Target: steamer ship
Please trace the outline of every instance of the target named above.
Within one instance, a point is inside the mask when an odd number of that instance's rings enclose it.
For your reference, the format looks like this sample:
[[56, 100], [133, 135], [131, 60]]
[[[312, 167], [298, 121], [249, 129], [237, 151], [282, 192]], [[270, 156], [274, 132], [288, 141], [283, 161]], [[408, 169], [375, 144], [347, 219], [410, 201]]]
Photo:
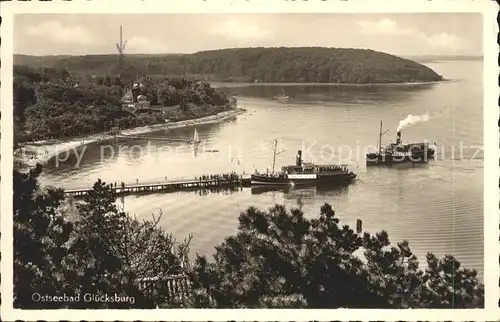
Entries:
[[382, 122], [381, 120], [378, 145], [378, 151], [369, 153], [366, 154], [366, 165], [387, 165], [398, 164], [407, 162], [416, 163], [427, 163], [429, 159], [434, 159], [435, 150], [431, 147], [430, 147], [428, 142], [408, 143], [402, 143], [401, 136], [401, 131], [397, 132], [396, 142], [383, 147], [382, 146], [382, 135], [386, 133], [388, 130], [382, 133]]
[[273, 156], [273, 164], [271, 173], [255, 173], [251, 175], [251, 186], [258, 186], [264, 185], [273, 186], [302, 185], [320, 185], [324, 184], [333, 185], [337, 185], [348, 184], [358, 176], [350, 170], [347, 165], [330, 164], [324, 165], [316, 165], [302, 160], [302, 150], [298, 151], [295, 164], [282, 166], [280, 171], [274, 172], [275, 166], [276, 155], [282, 152], [276, 153], [277, 140], [275, 140]]

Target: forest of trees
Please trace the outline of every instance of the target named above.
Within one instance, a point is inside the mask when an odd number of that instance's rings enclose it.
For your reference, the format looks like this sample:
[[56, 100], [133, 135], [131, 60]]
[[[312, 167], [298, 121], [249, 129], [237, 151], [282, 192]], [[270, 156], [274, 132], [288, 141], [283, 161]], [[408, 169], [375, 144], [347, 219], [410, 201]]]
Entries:
[[147, 297], [139, 290], [138, 279], [181, 273], [185, 256], [188, 252], [189, 238], [180, 243], [157, 226], [160, 215], [153, 216], [151, 221], [140, 221], [118, 209], [112, 191], [101, 181], [95, 183], [93, 192], [81, 202], [75, 204], [64, 199], [63, 190], [55, 188], [41, 189], [38, 184], [38, 177], [42, 170], [39, 165], [27, 173], [14, 172], [13, 182], [14, 194], [14, 282], [15, 293], [14, 307], [29, 308], [56, 308], [60, 307], [83, 308], [125, 308], [132, 304], [108, 303], [51, 303], [33, 301], [32, 294], [36, 293], [57, 296], [61, 295], [74, 296], [87, 293], [98, 294], [115, 294], [135, 297], [134, 307], [153, 308], [157, 304], [154, 297]]
[[[150, 75], [185, 75], [214, 81], [279, 82], [334, 83], [350, 83], [355, 84], [441, 81], [443, 77], [427, 67], [414, 61], [388, 54], [371, 50], [346, 48], [300, 47], [294, 48], [239, 48], [197, 52], [193, 54], [151, 55], [134, 55], [126, 56], [128, 72], [133, 74], [138, 71]], [[62, 56], [39, 57], [16, 55], [15, 63], [38, 67], [48, 66], [65, 69], [71, 72], [94, 74], [101, 74], [106, 71], [112, 74], [117, 71], [112, 68], [116, 61], [116, 55]]]
[[[429, 253], [426, 259], [427, 264], [423, 271], [406, 241], [391, 245], [387, 232], [357, 234], [347, 225], [341, 225], [331, 206], [326, 203], [315, 216], [305, 215], [300, 209], [290, 209], [277, 205], [266, 211], [250, 207], [240, 214], [237, 234], [228, 237], [215, 248], [212, 259], [197, 255], [191, 269], [187, 269], [190, 237], [179, 243], [159, 225], [159, 216], [153, 216], [151, 221], [140, 221], [116, 207], [116, 197], [108, 185], [100, 181], [96, 182], [91, 193], [81, 201], [64, 199], [63, 190], [49, 187], [39, 188], [38, 181], [41, 165], [25, 174], [14, 171], [14, 307], [21, 308], [150, 308], [164, 305], [160, 292], [140, 292], [138, 282], [141, 278], [152, 277], [164, 278], [169, 275], [186, 274], [192, 282], [192, 289], [188, 296], [176, 302], [169, 303], [169, 307], [222, 308], [478, 308], [484, 306], [484, 285], [479, 281], [476, 271], [464, 268], [453, 256], [447, 255], [440, 259]], [[32, 296], [34, 292], [48, 295], [111, 294], [136, 297], [134, 303], [34, 302]]]
[[152, 110], [147, 113], [138, 113], [122, 107], [121, 99], [126, 89], [132, 86], [132, 80], [116, 76], [102, 76], [85, 78], [78, 74], [70, 74], [66, 69], [42, 68], [33, 68], [15, 65], [14, 70], [14, 119], [17, 141], [34, 140], [67, 137], [106, 131], [113, 127], [126, 128], [153, 124], [164, 123], [167, 118], [173, 121], [189, 119], [211, 115], [234, 107], [231, 97], [214, 89], [206, 82], [175, 79], [144, 77], [133, 80], [145, 84], [145, 94], [152, 105], [165, 106], [178, 106], [178, 109], [171, 109], [164, 113], [160, 110]]

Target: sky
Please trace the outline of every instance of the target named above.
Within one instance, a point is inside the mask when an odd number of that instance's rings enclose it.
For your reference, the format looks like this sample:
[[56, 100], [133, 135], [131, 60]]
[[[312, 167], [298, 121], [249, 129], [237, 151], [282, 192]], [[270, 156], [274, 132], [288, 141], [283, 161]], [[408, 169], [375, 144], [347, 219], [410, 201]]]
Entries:
[[123, 25], [123, 38], [127, 40], [125, 54], [191, 53], [204, 50], [240, 47], [289, 47], [312, 46], [358, 48], [372, 49], [398, 55], [483, 55], [482, 18], [481, 13], [447, 13], [351, 14], [327, 13], [324, 14], [121, 14], [24, 14], [15, 16], [14, 29], [14, 52], [18, 54], [41, 55], [76, 55], [113, 54], [117, 52], [116, 44], [119, 40], [119, 27]]

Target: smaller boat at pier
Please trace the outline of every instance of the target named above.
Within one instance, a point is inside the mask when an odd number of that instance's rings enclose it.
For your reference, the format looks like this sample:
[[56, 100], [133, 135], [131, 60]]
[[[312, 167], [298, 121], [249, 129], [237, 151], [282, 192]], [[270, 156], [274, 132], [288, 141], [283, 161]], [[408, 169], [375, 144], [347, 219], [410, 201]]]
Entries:
[[272, 173], [255, 173], [251, 175], [251, 185], [256, 186], [260, 185], [283, 186], [291, 185], [295, 186], [304, 185], [318, 185], [322, 184], [335, 185], [347, 184], [356, 178], [356, 174], [349, 170], [347, 165], [330, 164], [322, 165], [318, 165], [308, 162], [302, 161], [302, 150], [298, 151], [295, 165], [287, 165], [282, 167], [281, 171], [275, 172], [275, 165], [276, 155], [285, 151], [276, 152], [277, 140], [275, 140], [272, 169]]

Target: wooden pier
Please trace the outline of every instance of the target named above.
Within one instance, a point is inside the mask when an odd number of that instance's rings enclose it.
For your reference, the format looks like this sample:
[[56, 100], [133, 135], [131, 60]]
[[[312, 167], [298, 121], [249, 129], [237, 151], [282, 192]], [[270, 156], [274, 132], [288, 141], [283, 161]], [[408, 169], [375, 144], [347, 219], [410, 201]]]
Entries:
[[[144, 194], [149, 193], [170, 192], [186, 190], [213, 189], [218, 189], [240, 187], [249, 187], [251, 183], [251, 178], [238, 175], [232, 175], [234, 176], [222, 177], [211, 176], [207, 179], [198, 178], [174, 180], [168, 180], [161, 182], [156, 182], [127, 184], [123, 184], [120, 182], [115, 183], [109, 185], [116, 195]], [[92, 186], [87, 188], [71, 189], [66, 189], [64, 192], [66, 196], [71, 196], [77, 198], [83, 197], [92, 190]]]

